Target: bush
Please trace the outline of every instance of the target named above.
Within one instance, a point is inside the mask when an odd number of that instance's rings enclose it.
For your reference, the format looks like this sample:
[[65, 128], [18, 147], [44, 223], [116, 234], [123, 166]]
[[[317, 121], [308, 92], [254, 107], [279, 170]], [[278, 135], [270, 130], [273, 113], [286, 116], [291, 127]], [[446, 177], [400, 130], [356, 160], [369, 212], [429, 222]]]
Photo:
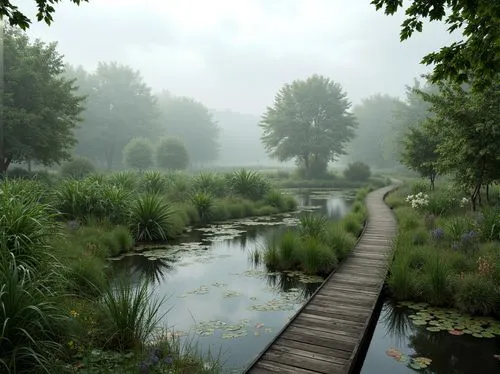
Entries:
[[162, 194], [166, 193], [170, 185], [170, 183], [166, 175], [156, 170], [150, 170], [152, 171], [147, 171], [143, 174], [140, 182], [141, 186], [141, 190], [147, 194]]
[[158, 195], [145, 195], [138, 198], [132, 205], [130, 221], [130, 229], [135, 240], [139, 242], [144, 242], [165, 241], [175, 235], [174, 222], [174, 212], [171, 206]]
[[123, 161], [125, 165], [132, 168], [142, 170], [149, 168], [153, 165], [153, 147], [151, 143], [148, 139], [142, 137], [131, 139], [122, 151], [123, 155]]
[[125, 190], [129, 191], [133, 191], [137, 187], [138, 181], [138, 177], [136, 173], [129, 171], [122, 171], [116, 172], [111, 174], [108, 179], [110, 184], [118, 187]]
[[326, 233], [326, 242], [329, 248], [333, 250], [339, 260], [346, 258], [348, 254], [354, 247], [356, 242], [356, 238], [351, 234], [345, 230], [343, 228], [340, 224], [334, 224], [329, 227]]
[[80, 157], [75, 157], [73, 160], [65, 163], [61, 166], [60, 174], [64, 177], [69, 178], [81, 179], [95, 172], [95, 167], [92, 163], [88, 158]]
[[300, 217], [300, 222], [298, 226], [298, 231], [300, 235], [304, 237], [306, 236], [319, 239], [324, 239], [328, 225], [328, 221], [327, 217], [319, 214], [309, 213], [311, 214], [306, 214]]
[[171, 137], [167, 138], [161, 139], [156, 149], [156, 162], [158, 167], [169, 170], [184, 170], [188, 167], [189, 163], [189, 155], [186, 147], [182, 141], [177, 138], [172, 138]]
[[344, 175], [346, 179], [354, 181], [366, 181], [370, 178], [371, 174], [370, 167], [367, 165], [361, 162], [355, 162], [350, 164], [349, 164], [345, 170], [344, 171]]

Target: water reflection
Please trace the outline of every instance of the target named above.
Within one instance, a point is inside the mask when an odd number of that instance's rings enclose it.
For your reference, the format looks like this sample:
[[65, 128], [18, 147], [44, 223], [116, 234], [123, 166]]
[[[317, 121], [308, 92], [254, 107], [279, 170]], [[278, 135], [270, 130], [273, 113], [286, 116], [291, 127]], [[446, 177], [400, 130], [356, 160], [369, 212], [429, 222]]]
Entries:
[[[164, 309], [169, 311], [165, 322], [174, 329], [188, 332], [188, 338], [194, 338], [202, 351], [222, 351], [227, 370], [241, 371], [274, 337], [319, 285], [289, 273], [268, 274], [263, 265], [253, 263], [250, 254], [257, 249], [262, 249], [266, 241], [289, 227], [284, 221], [302, 213], [298, 212], [269, 218], [249, 219], [226, 224], [214, 225], [208, 231], [195, 229], [185, 235], [181, 244], [192, 243], [192, 248], [170, 247], [163, 248], [155, 253], [162, 252], [166, 255], [141, 256], [125, 256], [122, 260], [114, 262], [114, 269], [120, 274], [124, 274], [134, 279], [146, 276], [159, 296], [168, 298]], [[340, 191], [328, 192], [322, 191], [317, 193], [297, 194], [301, 205], [314, 205], [316, 210], [328, 215], [333, 219], [339, 218], [348, 211], [351, 201]], [[199, 336], [196, 329], [201, 322], [220, 321], [230, 325], [239, 325], [243, 320], [247, 324], [238, 331], [238, 337], [228, 338], [228, 331], [216, 330], [211, 334]], [[235, 232], [235, 237], [228, 236], [227, 232]]]
[[382, 311], [376, 326], [361, 372], [362, 374], [411, 373], [416, 372], [403, 363], [398, 362], [386, 354], [386, 350], [392, 347], [397, 348], [401, 353], [413, 356], [420, 356], [430, 358], [432, 362], [430, 366], [420, 371], [425, 373], [446, 374], [500, 374], [500, 362], [493, 356], [500, 353], [500, 338], [476, 338], [466, 334], [459, 336], [451, 335], [447, 331], [433, 332], [428, 331], [425, 326], [415, 326], [409, 317], [410, 313], [407, 309], [399, 308], [389, 301], [385, 301]]

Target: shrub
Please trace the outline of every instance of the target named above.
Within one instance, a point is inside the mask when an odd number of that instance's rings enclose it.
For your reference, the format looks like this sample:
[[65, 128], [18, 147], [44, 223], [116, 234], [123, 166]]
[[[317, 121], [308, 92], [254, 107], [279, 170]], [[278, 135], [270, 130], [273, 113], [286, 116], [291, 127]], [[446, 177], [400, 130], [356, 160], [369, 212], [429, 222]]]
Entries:
[[452, 294], [453, 294], [451, 287], [451, 269], [445, 258], [439, 254], [435, 254], [425, 263], [424, 270], [425, 277], [423, 278], [424, 282], [423, 291], [425, 300], [434, 305], [445, 305], [450, 303]]
[[161, 139], [156, 149], [156, 162], [158, 167], [169, 170], [184, 170], [188, 167], [189, 163], [189, 155], [186, 147], [182, 141], [177, 138], [170, 137], [168, 138]]
[[130, 140], [128, 144], [123, 148], [123, 160], [124, 164], [131, 168], [142, 170], [149, 168], [153, 165], [153, 147], [151, 143], [148, 139], [141, 137]]
[[81, 257], [72, 261], [69, 265], [69, 273], [68, 275], [70, 291], [72, 291], [76, 294], [82, 296], [97, 296], [101, 294], [102, 290], [106, 288], [107, 282], [104, 259], [94, 256], [88, 251], [84, 250]]
[[356, 237], [358, 237], [361, 233], [363, 229], [363, 220], [361, 216], [357, 214], [353, 213], [350, 213], [345, 216], [344, 217], [341, 222], [344, 228], [347, 232], [352, 234]]
[[237, 194], [245, 198], [253, 200], [257, 200], [262, 199], [265, 195], [271, 188], [270, 183], [257, 173], [252, 171], [248, 171], [243, 169], [235, 172], [230, 176], [230, 185], [233, 191]]
[[104, 335], [108, 338], [106, 344], [109, 347], [114, 349], [125, 350], [142, 347], [152, 335], [163, 317], [166, 313], [159, 313], [165, 299], [158, 299], [153, 292], [149, 290], [149, 282], [145, 280], [141, 280], [139, 284], [135, 285], [120, 278], [118, 282], [107, 290], [100, 301], [98, 309], [99, 311], [100, 326]]
[[361, 162], [356, 162], [349, 164], [345, 170], [343, 172], [346, 179], [354, 181], [366, 181], [370, 178], [371, 174], [370, 167], [367, 165]]
[[139, 197], [132, 205], [130, 221], [130, 229], [135, 240], [141, 242], [165, 241], [174, 235], [174, 223], [173, 218], [174, 212], [170, 205], [158, 195], [145, 195]]
[[60, 173], [63, 177], [70, 178], [81, 179], [95, 172], [95, 167], [92, 163], [88, 158], [80, 157], [76, 157], [72, 159], [74, 160], [64, 163], [61, 167]]
[[400, 235], [395, 242], [395, 254], [392, 262], [390, 266], [390, 272], [387, 281], [391, 292], [397, 300], [408, 300], [414, 295], [415, 283], [414, 272], [411, 268], [411, 263], [412, 259], [410, 255], [411, 251], [411, 244], [406, 243]]

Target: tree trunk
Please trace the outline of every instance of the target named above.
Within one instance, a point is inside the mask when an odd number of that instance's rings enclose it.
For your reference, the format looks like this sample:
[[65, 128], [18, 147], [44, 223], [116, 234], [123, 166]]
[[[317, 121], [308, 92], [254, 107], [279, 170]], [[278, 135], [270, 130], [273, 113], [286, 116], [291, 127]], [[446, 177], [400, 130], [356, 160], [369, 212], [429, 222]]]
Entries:
[[430, 179], [430, 180], [431, 191], [434, 191], [435, 187], [435, 180], [436, 176], [435, 174], [431, 174]]
[[475, 211], [476, 211], [477, 204], [476, 203], [478, 196], [480, 193], [481, 184], [478, 184], [474, 189], [472, 194], [471, 196], [472, 210]]

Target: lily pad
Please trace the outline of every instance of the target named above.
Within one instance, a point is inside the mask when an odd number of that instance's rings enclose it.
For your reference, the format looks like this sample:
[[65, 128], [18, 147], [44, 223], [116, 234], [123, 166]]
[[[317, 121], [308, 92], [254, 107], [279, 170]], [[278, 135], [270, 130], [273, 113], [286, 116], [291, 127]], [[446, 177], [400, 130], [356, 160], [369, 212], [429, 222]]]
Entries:
[[236, 297], [241, 296], [241, 293], [239, 291], [231, 290], [225, 290], [223, 296], [226, 298]]
[[427, 325], [427, 321], [419, 319], [415, 319], [417, 320], [413, 320], [413, 324], [417, 325], [418, 326], [422, 326]]
[[425, 329], [431, 332], [437, 332], [441, 331], [441, 328], [439, 327], [434, 326], [430, 326]]

